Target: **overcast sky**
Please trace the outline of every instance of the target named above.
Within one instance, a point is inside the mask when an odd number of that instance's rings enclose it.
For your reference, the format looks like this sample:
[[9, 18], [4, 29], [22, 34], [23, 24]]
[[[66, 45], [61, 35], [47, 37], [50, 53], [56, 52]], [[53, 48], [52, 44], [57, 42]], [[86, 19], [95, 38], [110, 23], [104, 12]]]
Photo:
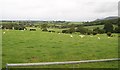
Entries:
[[57, 20], [74, 21], [89, 21], [94, 20], [98, 18], [102, 18], [110, 16], [117, 16], [118, 14], [118, 1], [120, 0], [0, 0], [1, 1], [0, 4], [1, 11], [0, 16], [1, 16], [0, 19], [18, 20]]

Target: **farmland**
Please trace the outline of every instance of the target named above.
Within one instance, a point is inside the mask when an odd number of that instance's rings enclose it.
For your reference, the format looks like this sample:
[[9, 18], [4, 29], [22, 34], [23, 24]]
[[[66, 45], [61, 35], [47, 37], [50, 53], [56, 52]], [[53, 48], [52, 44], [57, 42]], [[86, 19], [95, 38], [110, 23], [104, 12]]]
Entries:
[[[25, 30], [26, 31], [18, 30], [2, 30], [2, 33], [5, 32], [5, 34], [2, 34], [2, 51], [3, 51], [2, 55], [3, 61], [2, 59], [3, 68], [5, 67], [6, 63], [27, 63], [42, 62], [46, 62], [65, 61], [70, 61], [87, 60], [98, 59], [117, 58], [118, 56], [118, 39], [117, 34], [112, 34], [116, 36], [108, 38], [109, 37], [105, 34], [99, 34], [94, 36], [92, 35], [84, 35], [86, 36], [82, 38], [79, 36], [79, 32], [78, 34], [72, 33], [74, 34], [69, 34], [59, 33], [61, 34], [56, 33], [44, 32], [38, 29], [37, 31], [33, 31]], [[59, 65], [43, 66], [39, 66], [37, 67], [44, 68], [72, 68], [73, 66], [77, 68], [117, 68], [118, 66], [118, 62], [116, 61], [112, 61], [114, 62], [107, 62], [89, 63], [84, 64], [66, 65]], [[71, 39], [70, 35], [74, 36]], [[100, 39], [97, 38], [100, 37]]]

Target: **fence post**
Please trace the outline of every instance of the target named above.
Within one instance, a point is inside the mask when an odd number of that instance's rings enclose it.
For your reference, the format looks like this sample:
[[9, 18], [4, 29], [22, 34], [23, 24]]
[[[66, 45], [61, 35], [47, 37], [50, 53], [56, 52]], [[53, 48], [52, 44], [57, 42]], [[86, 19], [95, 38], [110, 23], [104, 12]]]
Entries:
[[8, 65], [6, 63], [6, 70], [8, 70]]

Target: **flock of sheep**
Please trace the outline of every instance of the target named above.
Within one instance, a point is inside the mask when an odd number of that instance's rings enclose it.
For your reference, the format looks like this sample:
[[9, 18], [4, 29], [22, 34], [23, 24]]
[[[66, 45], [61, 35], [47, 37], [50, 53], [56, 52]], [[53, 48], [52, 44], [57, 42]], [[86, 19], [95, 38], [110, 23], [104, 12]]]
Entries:
[[[78, 35], [82, 38], [84, 38], [86, 36], [84, 35]], [[97, 39], [100, 40], [101, 39], [98, 35]], [[70, 35], [71, 38], [73, 38], [73, 35]], [[92, 37], [94, 36], [89, 36]], [[108, 38], [110, 38], [109, 36]]]
[[[86, 36], [84, 35], [78, 35], [82, 38]], [[99, 36], [96, 38], [100, 40], [101, 39]], [[73, 35], [70, 35], [71, 38], [73, 38]], [[3, 32], [4, 35], [6, 32]], [[92, 37], [94, 36], [89, 36]], [[60, 34], [59, 32], [58, 34]], [[109, 36], [108, 38], [110, 38]]]

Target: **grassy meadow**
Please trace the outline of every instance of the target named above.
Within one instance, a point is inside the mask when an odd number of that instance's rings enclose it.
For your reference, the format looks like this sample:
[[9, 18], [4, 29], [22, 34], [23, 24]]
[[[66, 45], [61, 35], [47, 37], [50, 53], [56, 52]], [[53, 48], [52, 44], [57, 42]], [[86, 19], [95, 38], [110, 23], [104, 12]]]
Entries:
[[[88, 35], [84, 35], [86, 36], [82, 38], [78, 35], [80, 34], [65, 34], [61, 33], [59, 34], [57, 33], [43, 32], [38, 29], [37, 31], [33, 31], [25, 30], [27, 31], [13, 30], [2, 30], [2, 59], [3, 68], [5, 67], [6, 63], [28, 63], [47, 62], [53, 62], [58, 61], [56, 62], [63, 61], [74, 61], [85, 60], [102, 59], [113, 58], [117, 58], [118, 56], [118, 39], [117, 34], [112, 34], [116, 36], [108, 38], [109, 37], [105, 34], [95, 35], [96, 36]], [[34, 67], [45, 68], [74, 68], [72, 67], [79, 68], [117, 68], [118, 66], [118, 61], [114, 61], [110, 62], [104, 62], [79, 64], [61, 65], [40, 66], [36, 66]], [[74, 36], [71, 39], [70, 35]], [[97, 38], [100, 37], [100, 40]], [[4, 32], [6, 33], [3, 34], [3, 31]]]

